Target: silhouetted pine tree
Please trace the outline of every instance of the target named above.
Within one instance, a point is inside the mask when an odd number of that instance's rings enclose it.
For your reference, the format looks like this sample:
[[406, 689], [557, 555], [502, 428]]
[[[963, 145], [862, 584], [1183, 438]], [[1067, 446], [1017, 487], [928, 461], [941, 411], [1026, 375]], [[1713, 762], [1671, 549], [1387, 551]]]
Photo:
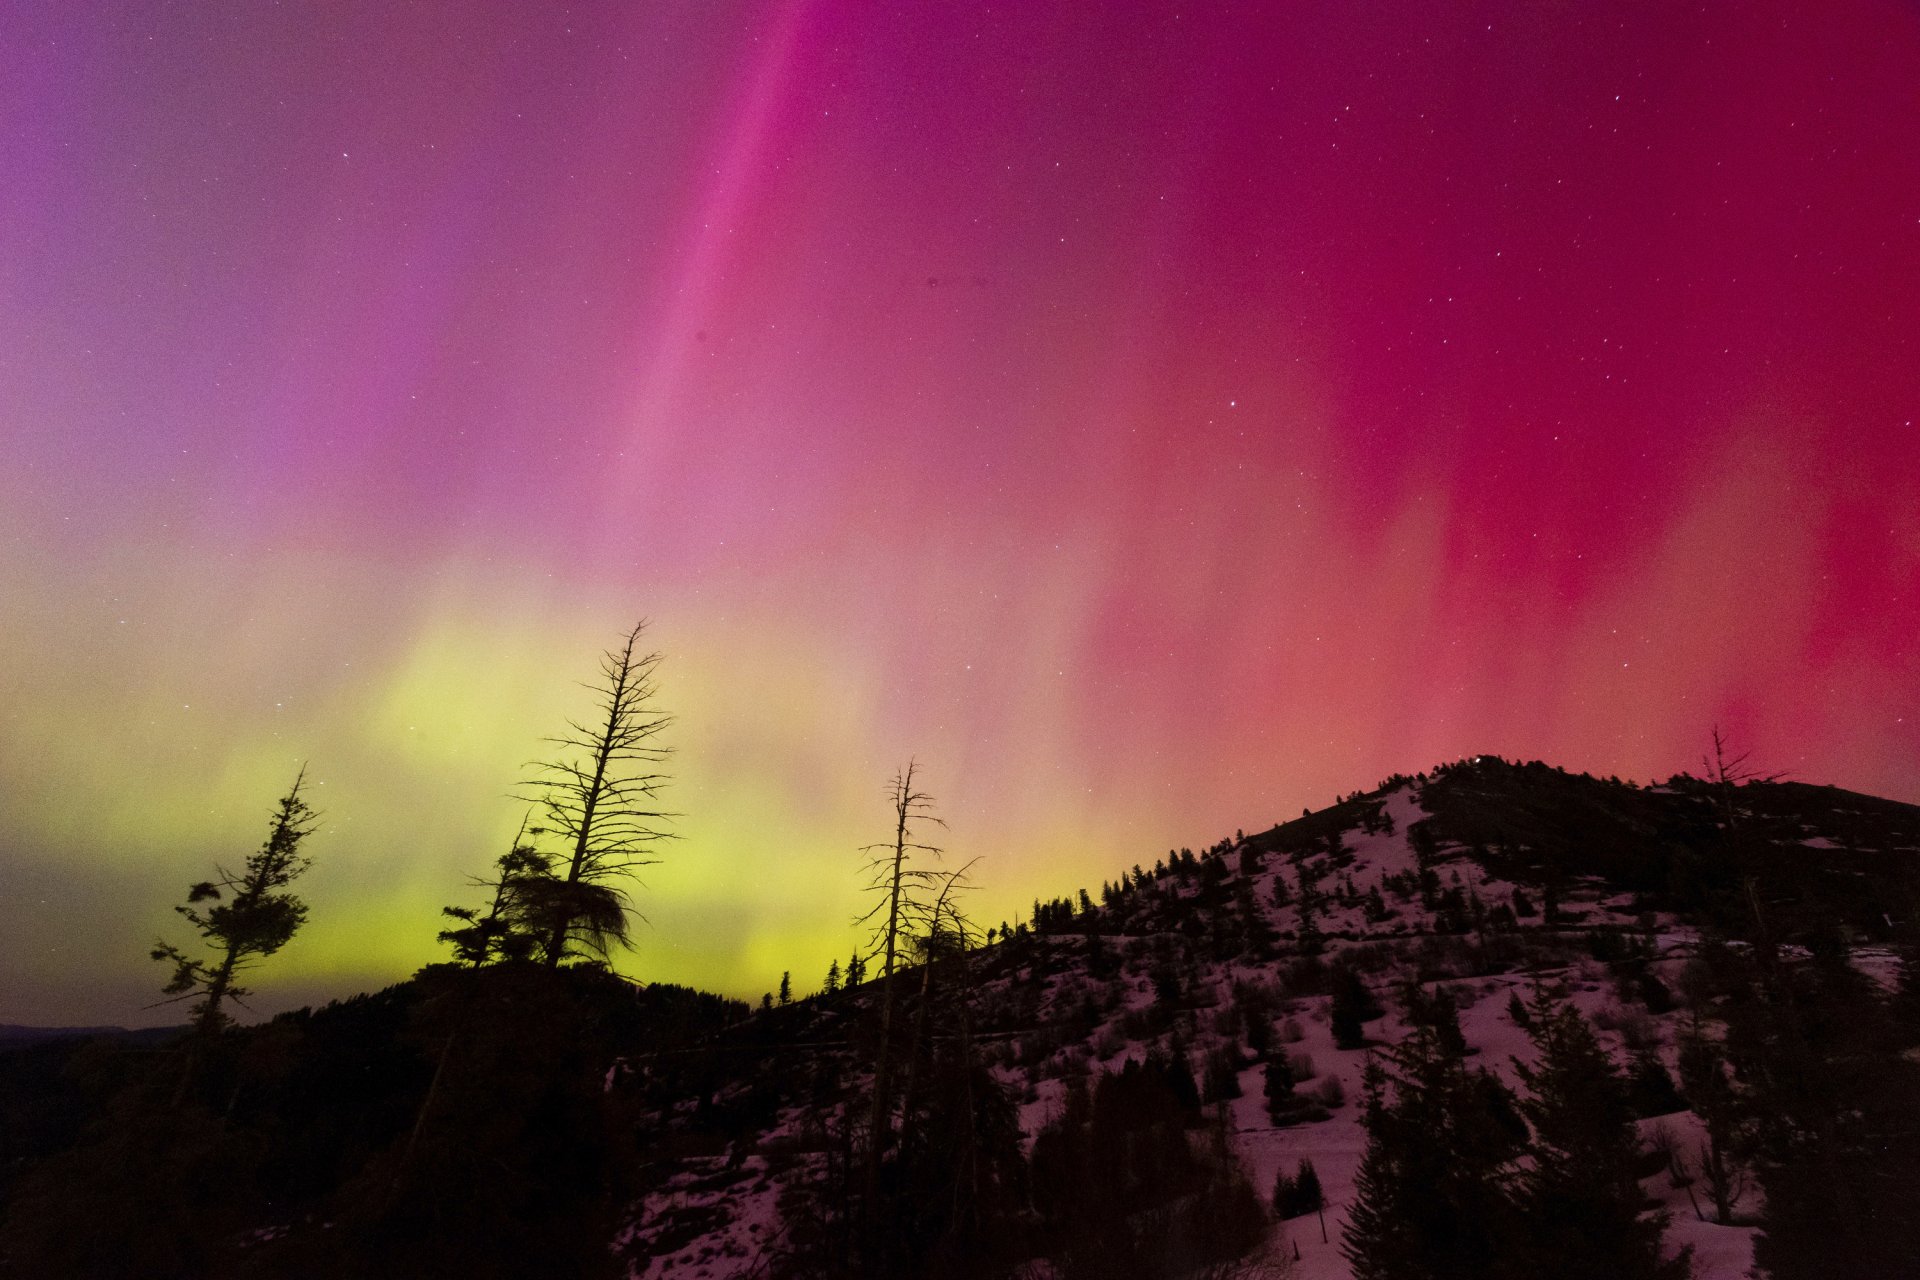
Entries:
[[1319, 955], [1324, 949], [1325, 941], [1319, 922], [1319, 915], [1324, 906], [1325, 895], [1318, 891], [1316, 869], [1303, 860], [1296, 869], [1299, 882], [1296, 945], [1301, 955], [1310, 957]]
[[1115, 970], [1112, 952], [1108, 947], [1098, 927], [1089, 925], [1086, 935], [1085, 957], [1087, 970], [1090, 976], [1102, 979], [1111, 977]]
[[1448, 1053], [1464, 1058], [1467, 1052], [1467, 1046], [1458, 1018], [1458, 1009], [1449, 991], [1438, 983], [1429, 994], [1417, 981], [1410, 981], [1402, 991], [1403, 1015], [1409, 1024], [1429, 1030], [1435, 1035]]
[[[1166, 1086], [1189, 1123], [1198, 1118], [1201, 1106], [1200, 1091], [1192, 1070], [1188, 1051], [1182, 1038], [1176, 1033], [1171, 1042], [1169, 1053], [1164, 1061], [1163, 1076]], [[1161, 1061], [1150, 1055], [1149, 1066]]]
[[1368, 1137], [1342, 1248], [1358, 1280], [1504, 1280], [1537, 1274], [1525, 1264], [1523, 1231], [1512, 1196], [1518, 1161], [1525, 1149], [1526, 1132], [1505, 1086], [1487, 1073], [1467, 1070], [1462, 1047], [1433, 1020], [1415, 1024], [1406, 1039], [1370, 1059], [1366, 1070], [1364, 1121]]
[[1662, 1116], [1687, 1109], [1687, 1103], [1678, 1091], [1673, 1078], [1656, 1051], [1650, 1048], [1636, 1052], [1628, 1077], [1629, 1100], [1635, 1115], [1641, 1118]]
[[1726, 1048], [1750, 1110], [1757, 1173], [1767, 1194], [1755, 1261], [1778, 1280], [1840, 1275], [1920, 1275], [1920, 1216], [1912, 1213], [1912, 1188], [1920, 1183], [1920, 1066], [1906, 1056], [1898, 1016], [1889, 1016], [1888, 1000], [1850, 962], [1847, 948], [1834, 926], [1815, 927], [1801, 938], [1811, 958], [1794, 959], [1762, 922], [1745, 959], [1751, 973], [1729, 1004]]
[[1233, 1161], [1225, 1129], [1217, 1124], [1203, 1141], [1188, 1133], [1198, 1114], [1183, 1051], [1128, 1061], [1121, 1070], [1099, 1076], [1090, 1091], [1081, 1081], [1070, 1082], [1062, 1113], [1035, 1137], [1032, 1158], [1032, 1198], [1045, 1253], [1064, 1280], [1150, 1280], [1186, 1276], [1244, 1254], [1260, 1242], [1266, 1231], [1265, 1210]]
[[1310, 1158], [1303, 1158], [1291, 1177], [1282, 1169], [1277, 1176], [1273, 1202], [1275, 1215], [1284, 1220], [1319, 1211], [1324, 1205], [1323, 1188]]
[[1284, 1056], [1277, 1056], [1266, 1063], [1263, 1075], [1263, 1092], [1270, 1123], [1278, 1126], [1288, 1123], [1295, 1110], [1296, 1101], [1294, 1091], [1296, 1082], [1292, 1071]]
[[1639, 1142], [1625, 1085], [1583, 1017], [1571, 1006], [1554, 1002], [1543, 992], [1532, 1007], [1529, 1035], [1539, 1055], [1535, 1064], [1516, 1063], [1516, 1073], [1529, 1091], [1519, 1108], [1534, 1130], [1533, 1161], [1520, 1177], [1517, 1198], [1538, 1272], [1572, 1280], [1678, 1280], [1690, 1272], [1688, 1255], [1661, 1261], [1664, 1214], [1643, 1216], [1637, 1172]]
[[152, 958], [173, 964], [173, 973], [163, 992], [179, 1001], [199, 995], [192, 1021], [202, 1034], [219, 1031], [230, 1021], [222, 1007], [228, 999], [240, 999], [249, 993], [234, 980], [257, 959], [275, 954], [304, 923], [308, 907], [286, 887], [307, 870], [310, 862], [299, 854], [299, 845], [311, 832], [318, 817], [301, 796], [304, 768], [278, 803], [266, 842], [247, 862], [239, 875], [218, 867], [216, 879], [192, 885], [187, 904], [174, 908], [204, 938], [212, 953], [204, 959], [162, 939], [151, 951]]
[[1209, 1053], [1206, 1058], [1202, 1097], [1203, 1103], [1208, 1104], [1242, 1097], [1243, 1091], [1239, 1081], [1241, 1062], [1237, 1043], [1228, 1041]]
[[[487, 910], [455, 906], [443, 907], [442, 914], [460, 923], [440, 932], [437, 940], [452, 945], [457, 962], [476, 968], [500, 960], [526, 960], [532, 958], [542, 942], [537, 930], [544, 922], [536, 917], [533, 903], [540, 900], [539, 887], [551, 881], [553, 857], [521, 842], [527, 831], [524, 822], [511, 850], [497, 860], [495, 878], [477, 882], [493, 891]], [[531, 896], [525, 891], [535, 886]]]
[[1262, 961], [1273, 955], [1274, 933], [1265, 913], [1256, 901], [1251, 880], [1241, 879], [1236, 884], [1234, 893], [1235, 911], [1239, 926], [1241, 946], [1249, 957], [1256, 961]]
[[1382, 1016], [1384, 1012], [1359, 973], [1348, 964], [1335, 964], [1331, 975], [1333, 992], [1329, 1008], [1331, 1027], [1337, 1047], [1344, 1049], [1361, 1048], [1365, 1043], [1364, 1023]]

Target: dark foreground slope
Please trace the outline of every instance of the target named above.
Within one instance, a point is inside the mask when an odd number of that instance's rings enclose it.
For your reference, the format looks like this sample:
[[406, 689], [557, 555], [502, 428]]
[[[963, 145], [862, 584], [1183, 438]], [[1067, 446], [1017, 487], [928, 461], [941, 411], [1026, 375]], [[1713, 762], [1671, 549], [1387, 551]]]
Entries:
[[636, 1047], [669, 1052], [702, 1040], [747, 1012], [740, 1003], [668, 986], [637, 988], [597, 970], [504, 966], [477, 972], [437, 968], [392, 988], [230, 1033], [209, 1046], [186, 1038], [156, 1049], [113, 1037], [45, 1045], [0, 1058], [19, 1094], [58, 1104], [58, 1123], [9, 1126], [0, 1273], [19, 1276], [495, 1276], [611, 1274], [607, 1248], [643, 1152], [623, 1099], [605, 1089], [609, 1062]]

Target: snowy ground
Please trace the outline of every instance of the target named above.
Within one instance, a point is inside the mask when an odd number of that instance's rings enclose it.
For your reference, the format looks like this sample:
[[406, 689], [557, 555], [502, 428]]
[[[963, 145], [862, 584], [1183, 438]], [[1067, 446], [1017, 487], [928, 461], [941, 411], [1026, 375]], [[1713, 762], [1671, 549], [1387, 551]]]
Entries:
[[[1301, 1037], [1285, 1050], [1311, 1057], [1315, 1074], [1296, 1088], [1309, 1094], [1338, 1079], [1347, 1098], [1326, 1121], [1276, 1129], [1267, 1122], [1260, 1067], [1241, 1074], [1242, 1096], [1230, 1104], [1238, 1155], [1257, 1192], [1266, 1197], [1280, 1174], [1311, 1158], [1327, 1196], [1324, 1223], [1314, 1215], [1275, 1225], [1274, 1256], [1299, 1260], [1291, 1273], [1303, 1280], [1346, 1280], [1352, 1273], [1339, 1249], [1366, 1138], [1359, 1119], [1366, 1051], [1335, 1048], [1325, 996], [1291, 1001], [1276, 1017], [1276, 1044], [1286, 1023], [1296, 1023]], [[747, 1274], [779, 1233], [778, 1176], [761, 1154], [690, 1161], [637, 1212], [633, 1234], [674, 1248], [633, 1273], [636, 1278], [675, 1277], [714, 1280]], [[1060, 1109], [1070, 1070], [1112, 1070], [1156, 1046], [1121, 1034], [1121, 1025], [1157, 1001], [1144, 957], [1174, 933], [1115, 933], [1108, 939], [1120, 971], [1105, 984], [1076, 967], [1085, 945], [1077, 936], [1034, 937], [1030, 954], [1060, 959], [1062, 971], [1015, 990], [1019, 974], [996, 979], [1000, 996], [1022, 996], [1042, 1027], [1096, 986], [1114, 1003], [1102, 1027], [1039, 1065], [1004, 1063], [1000, 1073], [1021, 1100], [1020, 1121], [1029, 1141]], [[1682, 1013], [1655, 1014], [1623, 1000], [1605, 966], [1583, 957], [1552, 969], [1447, 980], [1476, 1061], [1514, 1082], [1513, 1064], [1531, 1058], [1532, 1044], [1507, 1011], [1511, 995], [1528, 996], [1535, 980], [1563, 985], [1622, 1064], [1639, 1046], [1652, 1045], [1674, 1074]], [[1748, 1280], [1753, 1265], [1754, 1227], [1716, 1224], [1702, 1183], [1688, 1191], [1667, 1171], [1645, 1178], [1642, 1189], [1667, 1212], [1669, 1250], [1692, 1246], [1697, 1280]], [[1393, 831], [1344, 833], [1354, 864], [1321, 881], [1325, 891], [1350, 876], [1362, 894], [1384, 878], [1419, 869], [1407, 832], [1423, 816], [1415, 784], [1402, 784], [1383, 796]], [[1573, 887], [1562, 905], [1590, 924], [1647, 929], [1657, 959], [1652, 968], [1671, 988], [1698, 943], [1698, 935], [1669, 919], [1638, 918], [1633, 897], [1593, 883]], [[1218, 1041], [1210, 1010], [1225, 1007], [1235, 980], [1274, 981], [1275, 967], [1195, 962], [1183, 976], [1196, 1006], [1183, 1033], [1196, 1066]], [[1352, 933], [1360, 942], [1334, 940], [1329, 953], [1361, 943], [1413, 948], [1427, 944], [1428, 915], [1415, 904], [1390, 901], [1399, 914], [1384, 925], [1368, 926], [1359, 907], [1339, 907], [1329, 899], [1320, 919], [1325, 934]], [[1489, 907], [1511, 901], [1515, 885], [1492, 878], [1457, 849], [1443, 847], [1438, 868], [1444, 886], [1457, 883]], [[1298, 874], [1289, 858], [1269, 853], [1254, 875], [1255, 898], [1275, 930], [1287, 934], [1299, 927], [1297, 906], [1273, 906], [1274, 878]], [[1691, 1112], [1642, 1122], [1644, 1138], [1664, 1137], [1697, 1171], [1702, 1134]], [[1366, 1027], [1374, 1042], [1393, 1042], [1405, 1032], [1389, 995], [1406, 974], [1397, 969], [1370, 978], [1390, 1012]], [[1199, 892], [1193, 881], [1169, 877], [1148, 887], [1163, 908]], [[1877, 981], [1891, 982], [1895, 958], [1889, 953], [1862, 950], [1855, 962]], [[1735, 1205], [1736, 1223], [1754, 1221], [1759, 1195], [1750, 1188]], [[759, 1147], [792, 1139], [795, 1120], [791, 1113]], [[1022, 971], [1045, 971], [1035, 960]]]

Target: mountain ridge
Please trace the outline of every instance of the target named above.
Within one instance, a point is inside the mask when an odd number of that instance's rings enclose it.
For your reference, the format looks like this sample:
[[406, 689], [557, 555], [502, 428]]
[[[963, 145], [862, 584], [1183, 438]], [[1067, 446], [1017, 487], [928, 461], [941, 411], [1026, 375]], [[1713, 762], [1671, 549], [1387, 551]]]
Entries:
[[[1391, 1013], [1362, 1048], [1337, 1047], [1329, 1024], [1331, 993], [1313, 973], [1333, 960], [1366, 974], [1378, 997], [1407, 980], [1459, 992], [1464, 1033], [1507, 1077], [1532, 1054], [1500, 998], [1552, 981], [1594, 1022], [1623, 1073], [1657, 1058], [1668, 1087], [1679, 1068], [1677, 989], [1710, 936], [1752, 908], [1750, 885], [1767, 883], [1765, 909], [1784, 938], [1837, 927], [1848, 933], [1854, 963], [1881, 985], [1892, 985], [1898, 959], [1885, 945], [1908, 920], [1885, 909], [1889, 898], [1908, 891], [1920, 842], [1920, 807], [1828, 786], [1761, 780], [1730, 788], [1683, 775], [1645, 786], [1483, 755], [1384, 783], [1265, 830], [1221, 840], [1198, 855], [1182, 849], [1074, 897], [1036, 903], [1031, 920], [994, 929], [972, 979], [980, 993], [979, 1036], [995, 1047], [995, 1068], [1023, 1092], [1019, 1127], [1029, 1143], [1068, 1106], [1066, 1079], [1117, 1073], [1156, 1054], [1191, 1053], [1204, 1077], [1226, 1039], [1208, 1019], [1246, 1031], [1247, 1005], [1282, 1009], [1272, 1034], [1300, 1046], [1306, 1080], [1325, 1092], [1322, 1127], [1266, 1126], [1258, 1100], [1260, 1067], [1248, 1049], [1227, 1087], [1237, 1149], [1255, 1186], [1273, 1185], [1292, 1160], [1312, 1158], [1334, 1220], [1325, 1240], [1290, 1238], [1302, 1276], [1349, 1276], [1337, 1246], [1362, 1142], [1350, 1102], [1361, 1091], [1362, 1056], [1405, 1035], [1405, 1017]], [[1753, 1262], [1753, 1194], [1735, 1204], [1746, 1225], [1704, 1223], [1680, 1178], [1666, 1188], [1669, 1245], [1693, 1250], [1702, 1277], [1745, 1275]], [[709, 1233], [664, 1253], [649, 1238], [644, 1207], [623, 1239], [655, 1262], [637, 1274], [733, 1275], [698, 1256], [744, 1257], [779, 1248], [767, 1233], [780, 1216], [763, 1207], [736, 1220], [759, 1230]], [[836, 1044], [835, 1009], [859, 1010], [857, 990], [758, 1015], [801, 1025], [795, 1039]], [[1680, 1145], [1700, 1143], [1691, 1112], [1674, 1112]], [[1739, 798], [1734, 832], [1717, 815], [1729, 789]], [[791, 1113], [767, 1130], [775, 1144], [799, 1131]], [[1302, 914], [1302, 876], [1317, 905]], [[1292, 993], [1259, 995], [1263, 981]]]

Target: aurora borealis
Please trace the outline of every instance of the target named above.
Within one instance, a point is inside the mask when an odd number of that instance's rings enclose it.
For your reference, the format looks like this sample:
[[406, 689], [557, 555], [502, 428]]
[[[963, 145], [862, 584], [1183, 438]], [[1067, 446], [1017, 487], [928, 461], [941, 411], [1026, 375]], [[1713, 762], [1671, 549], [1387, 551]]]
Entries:
[[12, 7], [0, 20], [0, 645], [0, 1022], [146, 1021], [161, 978], [145, 952], [189, 882], [251, 851], [300, 760], [317, 780], [310, 925], [258, 976], [262, 1010], [393, 981], [437, 955], [438, 910], [503, 849], [521, 814], [507, 793], [624, 627], [652, 618], [681, 833], [648, 876], [631, 974], [755, 996], [791, 968], [802, 991], [853, 945], [859, 845], [885, 835], [884, 780], [910, 754], [922, 761], [955, 857], [979, 856], [983, 921], [1382, 779], [1483, 750], [1643, 780], [1694, 767], [1716, 722], [1768, 770], [1920, 801], [1920, 11], [1908, 4], [1164, 4], [472, 3]]

